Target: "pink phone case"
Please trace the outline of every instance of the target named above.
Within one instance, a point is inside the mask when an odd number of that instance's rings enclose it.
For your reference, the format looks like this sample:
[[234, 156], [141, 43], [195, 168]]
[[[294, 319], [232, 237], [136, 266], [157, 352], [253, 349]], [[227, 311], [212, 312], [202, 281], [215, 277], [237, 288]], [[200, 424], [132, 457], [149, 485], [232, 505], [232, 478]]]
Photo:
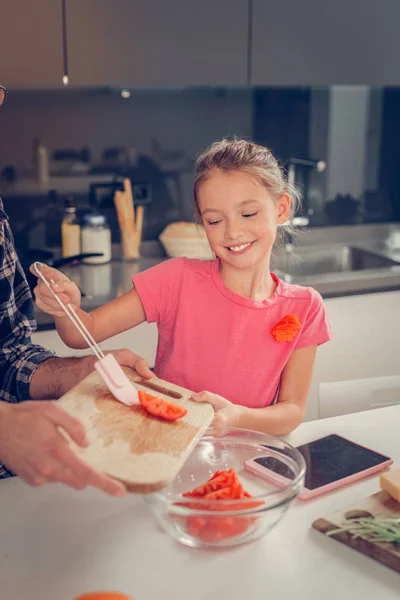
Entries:
[[[393, 459], [387, 457], [387, 461], [375, 466], [363, 470], [350, 476], [338, 480], [328, 484], [312, 490], [304, 487], [302, 491], [298, 496], [298, 500], [307, 500], [326, 493], [338, 488], [349, 484], [384, 470], [393, 464]], [[256, 463], [254, 459], [250, 459], [244, 463], [245, 469], [264, 480], [278, 487], [284, 487], [290, 483], [290, 480]], [[373, 452], [377, 451], [352, 441], [340, 436], [350, 442]]]

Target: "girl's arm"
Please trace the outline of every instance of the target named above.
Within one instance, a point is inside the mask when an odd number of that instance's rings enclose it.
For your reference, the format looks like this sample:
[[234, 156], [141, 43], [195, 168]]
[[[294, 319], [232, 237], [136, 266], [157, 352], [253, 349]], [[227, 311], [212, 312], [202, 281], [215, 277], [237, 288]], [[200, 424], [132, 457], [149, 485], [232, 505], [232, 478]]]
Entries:
[[[76, 284], [60, 271], [47, 266], [42, 266], [42, 270], [48, 281], [52, 281], [52, 287], [64, 304], [71, 304], [80, 318], [95, 340], [99, 342], [132, 328], [146, 321], [146, 315], [138, 293], [134, 288], [123, 295], [89, 313], [80, 308], [81, 294]], [[61, 338], [67, 346], [77, 349], [83, 349], [88, 347], [86, 343], [73, 324], [65, 314], [44, 283], [39, 279], [34, 291], [38, 308], [54, 317], [57, 330]], [[35, 270], [31, 266], [31, 273], [36, 274]]]
[[216, 412], [214, 423], [216, 435], [221, 435], [230, 428], [235, 427], [259, 431], [271, 435], [278, 436], [288, 434], [299, 426], [303, 420], [307, 398], [311, 382], [317, 347], [314, 345], [294, 350], [291, 355], [282, 373], [280, 390], [277, 404], [263, 408], [249, 408], [234, 404], [222, 397], [208, 392], [202, 392], [191, 397], [195, 400], [211, 402]]
[[[136, 290], [132, 289], [119, 297], [88, 313], [80, 308], [76, 308], [76, 312], [97, 343], [128, 330], [146, 321], [146, 315], [140, 298]], [[55, 322], [58, 333], [66, 345], [75, 349], [83, 349], [88, 347], [85, 341], [67, 317], [59, 317], [55, 316]]]

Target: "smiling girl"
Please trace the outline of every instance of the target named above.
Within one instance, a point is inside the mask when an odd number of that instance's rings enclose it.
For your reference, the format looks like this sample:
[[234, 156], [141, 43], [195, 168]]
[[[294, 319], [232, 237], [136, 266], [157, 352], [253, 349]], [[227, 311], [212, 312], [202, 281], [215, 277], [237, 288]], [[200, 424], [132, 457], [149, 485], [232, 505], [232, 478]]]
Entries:
[[[295, 190], [291, 189], [276, 159], [267, 148], [240, 139], [224, 140], [215, 143], [197, 159], [194, 197], [197, 217], [203, 224], [215, 259], [206, 261], [182, 258], [170, 259], [133, 277], [133, 290], [89, 313], [77, 308], [80, 317], [98, 342], [134, 327], [145, 321], [157, 323], [159, 336], [155, 366], [156, 376], [192, 390], [194, 400], [211, 402], [215, 410], [214, 423], [217, 435], [232, 427], [258, 430], [273, 435], [287, 434], [302, 422], [312, 375], [317, 346], [329, 340], [331, 336], [321, 296], [312, 288], [286, 284], [270, 271], [270, 257], [279, 226], [288, 220], [297, 200]], [[83, 340], [40, 280], [35, 292], [38, 307], [54, 316], [58, 332], [65, 343], [72, 348], [84, 348]], [[51, 269], [51, 276], [55, 281], [55, 289], [64, 301], [80, 307], [80, 292], [76, 285], [60, 272]]]

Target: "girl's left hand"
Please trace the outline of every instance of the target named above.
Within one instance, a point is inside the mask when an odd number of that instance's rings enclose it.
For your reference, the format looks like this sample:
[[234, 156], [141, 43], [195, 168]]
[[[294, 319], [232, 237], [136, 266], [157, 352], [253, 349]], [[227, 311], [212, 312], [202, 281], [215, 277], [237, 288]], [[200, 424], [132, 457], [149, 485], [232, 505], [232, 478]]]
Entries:
[[191, 399], [200, 402], [208, 402], [213, 406], [215, 413], [214, 419], [211, 425], [214, 429], [214, 435], [218, 437], [222, 436], [231, 429], [239, 426], [240, 407], [234, 404], [221, 396], [205, 391], [192, 394]]

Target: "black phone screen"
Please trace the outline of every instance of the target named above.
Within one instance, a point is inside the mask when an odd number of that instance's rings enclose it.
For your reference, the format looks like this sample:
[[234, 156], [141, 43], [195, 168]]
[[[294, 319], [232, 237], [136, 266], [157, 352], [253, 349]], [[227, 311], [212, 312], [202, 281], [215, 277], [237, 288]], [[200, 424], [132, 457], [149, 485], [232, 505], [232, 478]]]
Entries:
[[[312, 490], [316, 489], [386, 462], [390, 458], [363, 447], [336, 434], [332, 434], [296, 448], [303, 454], [307, 467], [305, 481], [305, 488]], [[294, 479], [293, 471], [281, 461], [272, 457], [255, 458], [255, 462], [288, 479]]]

